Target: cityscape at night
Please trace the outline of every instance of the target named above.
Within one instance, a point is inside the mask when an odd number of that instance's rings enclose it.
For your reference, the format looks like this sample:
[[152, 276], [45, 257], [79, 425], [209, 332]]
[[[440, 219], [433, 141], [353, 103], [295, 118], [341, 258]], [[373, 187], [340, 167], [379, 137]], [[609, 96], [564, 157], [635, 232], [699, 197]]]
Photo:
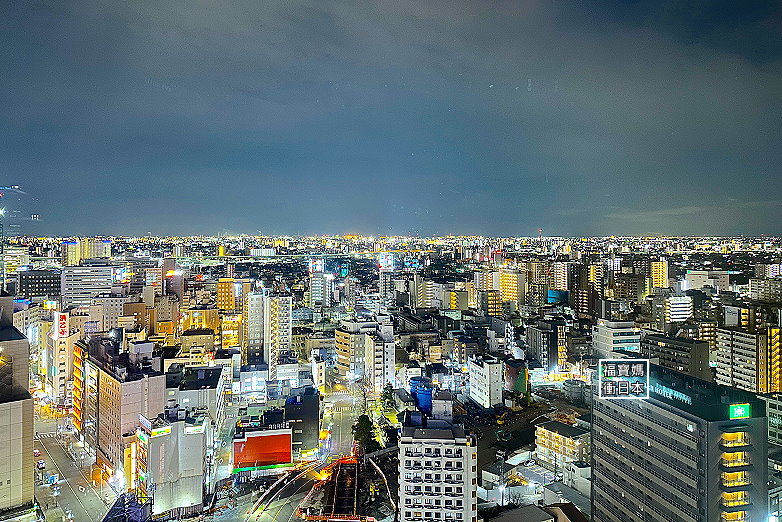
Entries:
[[0, 522], [296, 522], [782, 522], [782, 77], [782, 5], [777, 1], [482, 0], [359, 2], [331, 0], [171, 1], [8, 0], [0, 5], [0, 136]]

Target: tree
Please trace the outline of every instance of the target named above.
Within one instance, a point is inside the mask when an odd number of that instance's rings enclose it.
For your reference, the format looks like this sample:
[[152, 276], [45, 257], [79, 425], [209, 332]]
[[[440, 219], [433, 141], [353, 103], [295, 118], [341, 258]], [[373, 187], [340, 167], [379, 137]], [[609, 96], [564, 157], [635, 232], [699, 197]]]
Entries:
[[374, 436], [375, 427], [368, 415], [362, 413], [358, 418], [353, 426], [353, 435], [354, 439], [360, 446], [363, 453], [369, 453], [381, 448]]
[[382, 401], [384, 406], [388, 406], [393, 405], [395, 396], [393, 387], [388, 381], [384, 387], [381, 396]]

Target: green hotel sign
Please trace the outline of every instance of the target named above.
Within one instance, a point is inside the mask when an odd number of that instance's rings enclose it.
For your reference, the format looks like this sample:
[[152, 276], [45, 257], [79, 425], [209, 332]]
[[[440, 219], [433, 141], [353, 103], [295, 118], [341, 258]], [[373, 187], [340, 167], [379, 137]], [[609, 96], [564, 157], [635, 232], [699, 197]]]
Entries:
[[750, 418], [751, 414], [751, 407], [749, 403], [741, 403], [739, 404], [731, 404], [729, 407], [729, 418], [732, 420], [741, 419], [745, 419]]

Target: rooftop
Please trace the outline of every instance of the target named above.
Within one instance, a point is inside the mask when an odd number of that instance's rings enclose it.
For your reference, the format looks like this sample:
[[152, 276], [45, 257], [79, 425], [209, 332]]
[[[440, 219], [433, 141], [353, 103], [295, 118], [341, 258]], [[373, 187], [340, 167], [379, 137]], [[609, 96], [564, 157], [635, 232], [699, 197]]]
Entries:
[[568, 438], [575, 438], [590, 433], [587, 430], [560, 422], [555, 420], [545, 422], [537, 425], [538, 428], [542, 428], [548, 431], [553, 432]]

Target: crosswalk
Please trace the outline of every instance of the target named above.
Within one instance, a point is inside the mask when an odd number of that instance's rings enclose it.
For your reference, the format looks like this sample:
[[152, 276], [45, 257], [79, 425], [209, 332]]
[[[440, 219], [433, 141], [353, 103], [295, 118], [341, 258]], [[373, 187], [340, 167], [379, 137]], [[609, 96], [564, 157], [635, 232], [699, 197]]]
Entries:
[[46, 438], [56, 438], [58, 433], [54, 432], [46, 432], [44, 433], [37, 433], [35, 437], [38, 440]]

